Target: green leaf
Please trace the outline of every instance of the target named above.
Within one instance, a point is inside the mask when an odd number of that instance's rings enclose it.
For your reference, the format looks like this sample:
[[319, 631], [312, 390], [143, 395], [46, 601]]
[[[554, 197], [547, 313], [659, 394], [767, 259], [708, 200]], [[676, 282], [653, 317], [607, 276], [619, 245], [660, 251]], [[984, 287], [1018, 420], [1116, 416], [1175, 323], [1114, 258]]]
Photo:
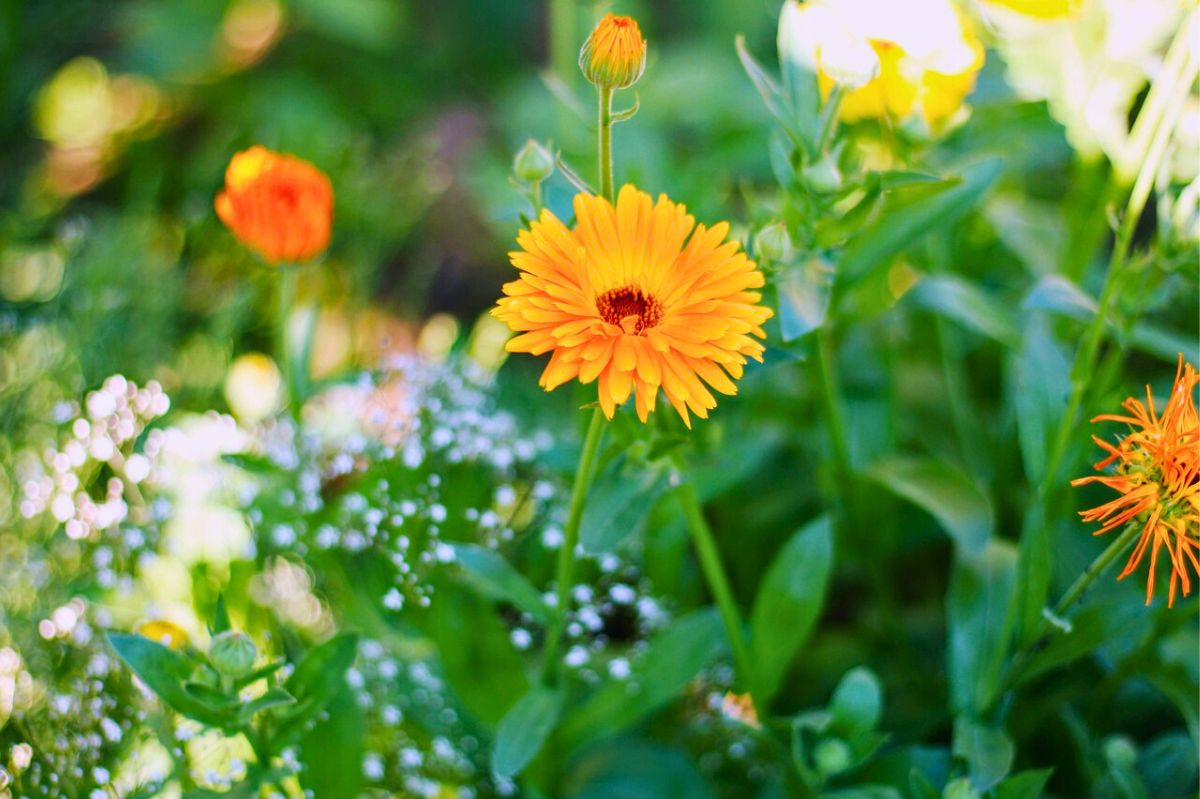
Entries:
[[741, 64], [754, 85], [769, 112], [783, 128], [793, 140], [799, 140], [792, 121], [792, 113], [787, 107], [785, 99], [776, 83], [746, 48], [744, 37], [739, 34], [735, 40], [735, 47]]
[[711, 799], [715, 796], [712, 786], [705, 780], [692, 759], [678, 749], [643, 740], [616, 742], [612, 745], [589, 750], [574, 765], [566, 780], [567, 786], [561, 795], [579, 799]]
[[234, 682], [234, 686], [239, 689], [252, 684], [273, 674], [286, 664], [286, 660], [280, 659], [259, 668], [243, 676], [238, 678]]
[[110, 632], [108, 638], [116, 652], [130, 667], [142, 682], [166, 704], [174, 710], [185, 716], [201, 723], [224, 728], [232, 723], [233, 715], [231, 710], [214, 707], [189, 692], [183, 685], [189, 681], [194, 667], [193, 663], [181, 654], [139, 635]]
[[647, 467], [631, 463], [623, 456], [613, 460], [593, 483], [588, 495], [580, 527], [580, 542], [585, 551], [594, 554], [612, 552], [621, 541], [640, 532], [652, 507], [669, 487], [668, 470], [664, 464]]
[[1013, 349], [1020, 345], [1021, 335], [1007, 307], [984, 292], [978, 287], [955, 275], [946, 274], [927, 277], [921, 280], [905, 296], [906, 300], [924, 309], [944, 317]]
[[215, 636], [220, 633], [225, 632], [231, 629], [231, 624], [226, 604], [222, 593], [219, 593], [217, 599], [213, 622], [209, 629], [211, 635]]
[[859, 667], [848, 672], [841, 680], [835, 690], [828, 707], [833, 724], [833, 729], [844, 735], [867, 732], [876, 728], [882, 713], [882, 690], [878, 679], [869, 668]]
[[1092, 654], [1105, 642], [1131, 629], [1144, 614], [1144, 609], [1120, 596], [1092, 596], [1086, 604], [1070, 615], [1071, 632], [1064, 632], [1056, 629], [1051, 632], [1048, 640], [1028, 662], [1021, 676], [1021, 683], [1027, 682], [1041, 675]]
[[239, 704], [239, 699], [211, 685], [194, 681], [186, 681], [183, 686], [186, 692], [202, 702], [216, 708], [223, 708]]
[[485, 596], [498, 601], [509, 602], [542, 624], [549, 624], [550, 614], [537, 589], [502, 557], [496, 553], [477, 545], [467, 544], [453, 545], [456, 560], [463, 569], [468, 583]]
[[981, 710], [989, 704], [997, 687], [1009, 642], [1012, 626], [1016, 558], [1013, 546], [1007, 541], [990, 541], [982, 552], [958, 551], [953, 564], [947, 598], [948, 633], [947, 652], [947, 667], [952, 708], [957, 712]]
[[822, 258], [812, 258], [803, 264], [791, 266], [781, 273], [776, 284], [781, 335], [784, 342], [793, 341], [822, 326], [827, 316], [834, 268]]
[[961, 178], [946, 180], [936, 184], [912, 184], [886, 194], [883, 207], [872, 223], [854, 237], [843, 253], [836, 276], [835, 294], [840, 294], [844, 288], [858, 283], [870, 273], [887, 265], [890, 259], [935, 228], [952, 224], [973, 209], [1000, 174], [1002, 164], [999, 159], [992, 159], [972, 166], [965, 170]]
[[358, 799], [363, 793], [361, 789], [363, 781], [362, 764], [366, 746], [364, 736], [365, 728], [364, 717], [353, 690], [345, 685], [336, 695], [328, 707], [327, 717], [323, 718], [300, 739], [300, 761], [303, 765], [299, 778], [302, 787], [323, 799]]
[[282, 715], [276, 735], [281, 745], [300, 733], [305, 725], [322, 711], [343, 686], [346, 673], [353, 663], [357, 654], [358, 636], [353, 633], [342, 633], [314, 648], [298, 663], [294, 672], [285, 682], [283, 687], [287, 693], [296, 699], [296, 704]]
[[924, 458], [894, 457], [879, 461], [867, 470], [867, 475], [895, 494], [914, 503], [934, 517], [955, 542], [960, 551], [977, 553], [983, 551], [992, 535], [993, 515], [989, 500], [972, 481], [957, 469], [943, 462]]
[[1095, 314], [1097, 307], [1096, 301], [1069, 279], [1060, 275], [1046, 275], [1040, 279], [1030, 291], [1021, 305], [1027, 310], [1047, 311], [1079, 319], [1089, 319]]
[[492, 752], [492, 769], [497, 778], [510, 778], [519, 774], [538, 753], [558, 722], [562, 710], [563, 696], [560, 690], [538, 685], [534, 687], [516, 702], [506, 713], [498, 725]]
[[1045, 478], [1048, 443], [1052, 439], [1066, 407], [1071, 385], [1069, 377], [1071, 365], [1067, 355], [1052, 335], [1049, 325], [1044, 318], [1038, 317], [1027, 321], [1015, 370], [1015, 380], [1012, 390], [1018, 430], [1018, 439], [1026, 472], [1032, 484], [1039, 485]]
[[986, 791], [999, 784], [1010, 771], [1014, 758], [1013, 742], [1000, 730], [960, 717], [954, 723], [952, 751], [954, 755], [966, 760], [972, 786], [979, 791]]
[[239, 710], [239, 722], [244, 724], [249, 722], [256, 714], [269, 708], [293, 704], [297, 701], [288, 691], [280, 687], [272, 687], [259, 696], [242, 705]]
[[1040, 769], [1019, 772], [1005, 779], [995, 788], [995, 799], [1039, 799], [1043, 794], [1043, 790], [1054, 769]]
[[[1167, 732], [1151, 741], [1139, 754], [1137, 766], [1152, 797], [1182, 797], [1194, 794], [1198, 768], [1196, 747], [1192, 739], [1180, 732]], [[1193, 682], [1191, 693], [1193, 708], [1196, 700], [1196, 690]]]
[[676, 697], [699, 672], [727, 648], [727, 643], [716, 608], [706, 608], [678, 618], [651, 639], [640, 657], [633, 662], [629, 678], [622, 680], [609, 680], [565, 717], [560, 734], [570, 750], [628, 728]]
[[832, 566], [833, 552], [831, 525], [828, 516], [821, 516], [794, 533], [775, 558], [765, 575], [758, 590], [750, 619], [752, 659], [756, 667], [755, 684], [758, 698], [766, 702], [776, 693], [789, 665], [806, 641], [819, 615]]

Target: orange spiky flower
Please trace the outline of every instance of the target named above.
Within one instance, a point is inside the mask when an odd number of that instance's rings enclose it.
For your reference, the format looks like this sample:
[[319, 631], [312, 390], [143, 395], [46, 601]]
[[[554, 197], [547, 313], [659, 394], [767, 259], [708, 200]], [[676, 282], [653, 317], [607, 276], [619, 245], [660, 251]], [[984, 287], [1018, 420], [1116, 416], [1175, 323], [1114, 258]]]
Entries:
[[507, 351], [552, 355], [539, 383], [548, 391], [575, 378], [585, 384], [597, 381], [599, 404], [608, 418], [634, 392], [637, 414], [643, 423], [654, 408], [660, 387], [689, 428], [689, 411], [704, 419], [717, 402], [704, 384], [723, 394], [734, 395], [748, 357], [762, 361], [764, 331], [761, 326], [773, 313], [761, 303], [762, 274], [734, 241], [726, 241], [730, 225], [698, 226], [685, 207], [661, 195], [655, 203], [648, 194], [626, 184], [614, 204], [601, 197], [579, 193], [573, 202], [577, 225], [570, 230], [549, 210], [517, 237], [520, 249], [509, 256], [521, 275], [503, 287], [504, 294], [491, 313], [521, 335], [508, 341]]
[[219, 217], [244, 245], [257, 252], [269, 263], [306, 261], [321, 253], [328, 245], [332, 227], [333, 191], [328, 177], [312, 163], [293, 156], [274, 152], [262, 146], [255, 146], [234, 155], [227, 168], [225, 186], [215, 199], [215, 209]]
[[1146, 403], [1131, 397], [1122, 404], [1129, 415], [1099, 415], [1092, 422], [1109, 421], [1128, 424], [1133, 430], [1114, 446], [1094, 435], [1093, 441], [1109, 454], [1094, 466], [1099, 470], [1115, 464], [1114, 474], [1088, 476], [1071, 481], [1073, 486], [1096, 482], [1118, 491], [1122, 496], [1093, 509], [1081, 512], [1084, 521], [1104, 523], [1095, 534], [1100, 535], [1130, 523], [1144, 523], [1142, 534], [1118, 580], [1135, 571], [1149, 548], [1150, 560], [1147, 588], [1147, 606], [1153, 598], [1156, 568], [1160, 551], [1165, 547], [1171, 567], [1168, 606], [1173, 605], [1178, 585], [1186, 597], [1192, 588], [1187, 563], [1200, 576], [1200, 462], [1200, 425], [1193, 391], [1200, 379], [1192, 366], [1184, 362], [1181, 354], [1171, 394], [1161, 415], [1156, 413], [1149, 386]]
[[611, 89], [622, 89], [633, 85], [644, 72], [646, 57], [646, 44], [636, 20], [627, 16], [618, 16], [608, 13], [593, 30], [580, 51], [579, 66], [586, 78], [596, 86]]

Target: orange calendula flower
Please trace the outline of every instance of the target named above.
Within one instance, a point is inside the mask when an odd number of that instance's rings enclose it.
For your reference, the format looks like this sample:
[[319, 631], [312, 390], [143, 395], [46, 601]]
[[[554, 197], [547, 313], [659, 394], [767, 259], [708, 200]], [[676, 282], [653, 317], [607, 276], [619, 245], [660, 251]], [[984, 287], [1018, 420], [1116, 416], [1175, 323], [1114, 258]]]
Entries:
[[1114, 446], [1094, 435], [1092, 440], [1109, 454], [1094, 466], [1099, 470], [1115, 464], [1113, 475], [1093, 475], [1072, 481], [1073, 486], [1096, 482], [1118, 491], [1121, 496], [1099, 507], [1080, 513], [1085, 522], [1103, 522], [1097, 536], [1131, 523], [1144, 524], [1140, 538], [1118, 580], [1136, 570], [1148, 549], [1151, 553], [1147, 589], [1147, 605], [1152, 601], [1158, 557], [1164, 547], [1171, 567], [1168, 606], [1173, 605], [1178, 585], [1186, 597], [1192, 587], [1187, 564], [1200, 575], [1200, 560], [1196, 557], [1200, 546], [1200, 428], [1193, 391], [1200, 380], [1195, 369], [1181, 358], [1171, 394], [1161, 415], [1156, 413], [1149, 386], [1146, 403], [1130, 397], [1122, 404], [1129, 415], [1099, 415], [1091, 421], [1114, 421], [1129, 425], [1133, 430]]
[[644, 71], [646, 56], [646, 43], [635, 20], [626, 16], [618, 16], [608, 13], [591, 33], [580, 51], [579, 65], [583, 73], [590, 82], [602, 88], [617, 89], [627, 88], [637, 82]]
[[509, 254], [521, 277], [505, 285], [493, 314], [521, 334], [507, 342], [508, 351], [552, 355], [539, 383], [548, 391], [577, 377], [584, 385], [597, 380], [600, 406], [608, 418], [634, 392], [638, 417], [644, 422], [654, 408], [659, 388], [690, 427], [689, 411], [704, 419], [717, 402], [706, 386], [733, 396], [748, 356], [760, 361], [765, 347], [753, 337], [766, 337], [761, 326], [773, 313], [760, 303], [764, 276], [728, 236], [728, 223], [699, 227], [683, 206], [661, 195], [655, 203], [648, 194], [628, 185], [622, 188], [615, 206], [604, 198], [579, 193], [573, 202], [577, 224], [570, 230], [548, 210], [517, 238], [521, 250]]
[[988, 5], [1005, 7], [1025, 16], [1041, 19], [1056, 19], [1074, 15], [1082, 8], [1084, 0], [985, 0]]
[[225, 188], [216, 196], [215, 209], [221, 219], [246, 246], [257, 252], [269, 263], [306, 261], [321, 253], [328, 245], [332, 227], [333, 191], [328, 177], [313, 164], [293, 156], [274, 152], [262, 146], [255, 146], [234, 155], [227, 169]]

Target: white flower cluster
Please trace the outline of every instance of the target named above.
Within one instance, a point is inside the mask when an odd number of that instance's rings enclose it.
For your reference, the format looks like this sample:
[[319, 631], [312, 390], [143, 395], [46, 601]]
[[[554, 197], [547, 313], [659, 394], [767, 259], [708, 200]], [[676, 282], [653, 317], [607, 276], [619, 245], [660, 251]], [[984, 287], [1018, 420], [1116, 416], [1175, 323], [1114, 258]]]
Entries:
[[[27, 520], [46, 513], [64, 527], [69, 538], [94, 540], [101, 532], [112, 530], [128, 518], [130, 511], [128, 500], [140, 501], [141, 493], [138, 486], [150, 476], [152, 459], [159, 444], [159, 438], [151, 433], [141, 452], [132, 452], [134, 445], [149, 423], [164, 415], [170, 407], [169, 399], [157, 382], [152, 381], [142, 388], [118, 374], [105, 380], [100, 388], [88, 394], [82, 411], [76, 411], [69, 425], [69, 439], [59, 448], [50, 448], [43, 454], [43, 471], [24, 479], [20, 512]], [[109, 475], [101, 499], [95, 499], [88, 490], [101, 470], [106, 468]]]

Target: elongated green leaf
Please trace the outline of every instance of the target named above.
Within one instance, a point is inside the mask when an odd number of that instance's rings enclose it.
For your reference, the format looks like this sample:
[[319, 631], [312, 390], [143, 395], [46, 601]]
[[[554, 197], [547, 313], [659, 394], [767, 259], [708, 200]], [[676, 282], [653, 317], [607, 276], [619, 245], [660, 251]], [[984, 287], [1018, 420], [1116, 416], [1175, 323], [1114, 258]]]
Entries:
[[142, 682], [170, 707], [185, 716], [202, 723], [220, 727], [228, 726], [233, 720], [233, 709], [215, 707], [189, 691], [184, 687], [193, 672], [193, 664], [181, 654], [139, 635], [110, 632], [108, 638], [116, 652], [130, 667]]
[[1039, 799], [1043, 794], [1043, 790], [1052, 773], [1052, 769], [1040, 769], [1023, 771], [1009, 776], [996, 786], [995, 795], [996, 799]]
[[769, 112], [794, 141], [798, 138], [792, 120], [792, 116], [785, 99], [776, 83], [746, 48], [744, 37], [738, 35], [735, 40], [735, 48], [742, 65], [755, 87]]
[[972, 785], [978, 792], [986, 791], [997, 785], [1010, 771], [1014, 758], [1013, 742], [1000, 730], [960, 717], [954, 721], [953, 755], [963, 758], [967, 762]]
[[295, 698], [283, 688], [277, 686], [269, 689], [261, 695], [242, 705], [239, 710], [239, 723], [247, 723], [258, 713], [269, 708], [292, 704], [296, 702]]
[[327, 708], [327, 717], [322, 717], [300, 740], [300, 761], [303, 765], [299, 778], [301, 785], [323, 799], [357, 799], [362, 795], [363, 771], [362, 766], [366, 743], [364, 739], [364, 716], [353, 690], [344, 685]]
[[232, 627], [223, 594], [218, 594], [213, 623], [210, 628], [210, 634], [215, 635], [227, 631]]
[[1016, 554], [1010, 542], [993, 540], [988, 543], [982, 552], [959, 550], [955, 558], [947, 599], [948, 632], [947, 667], [952, 707], [959, 712], [981, 711], [992, 699], [998, 683], [1009, 644], [1013, 618]]
[[[642, 740], [618, 742], [589, 751], [579, 759], [568, 779], [570, 783], [579, 783], [578, 789], [566, 792], [573, 799], [651, 799], [712, 799], [715, 795], [712, 786], [704, 779], [693, 759], [678, 749]], [[760, 794], [760, 799], [769, 798]]]
[[1014, 349], [1019, 346], [1021, 337], [1009, 310], [999, 301], [992, 298], [975, 285], [955, 275], [946, 274], [924, 278], [905, 295], [906, 300]]
[[832, 529], [828, 516], [822, 516], [801, 528], [792, 536], [772, 562], [758, 589], [750, 621], [752, 658], [756, 668], [755, 683], [758, 698], [765, 701], [776, 693], [789, 665], [806, 641], [820, 613], [833, 561]]
[[634, 724], [677, 696], [699, 671], [715, 659], [728, 645], [716, 609], [708, 608], [679, 618], [653, 637], [642, 655], [632, 665], [628, 679], [607, 681], [580, 706], [565, 717], [560, 734], [569, 749], [618, 733]]
[[1094, 315], [1097, 309], [1096, 301], [1074, 283], [1060, 275], [1046, 275], [1040, 279], [1030, 291], [1023, 303], [1024, 309], [1046, 311], [1064, 315], [1079, 319], [1087, 319]]
[[871, 224], [851, 241], [839, 262], [834, 293], [861, 280], [869, 273], [886, 265], [890, 259], [934, 228], [951, 224], [969, 212], [982, 198], [1001, 172], [1000, 160], [989, 160], [967, 168], [960, 179], [933, 184], [916, 184], [887, 193], [882, 211]]
[[463, 568], [467, 581], [481, 593], [491, 599], [511, 603], [543, 624], [549, 623], [550, 615], [537, 589], [502, 557], [493, 551], [471, 544], [454, 545], [455, 559]]
[[1016, 365], [1013, 398], [1017, 419], [1019, 442], [1026, 471], [1032, 483], [1037, 486], [1044, 480], [1048, 445], [1064, 412], [1070, 390], [1070, 360], [1052, 334], [1046, 320], [1036, 317], [1027, 323]]
[[358, 637], [355, 633], [344, 633], [336, 636], [309, 651], [283, 685], [287, 693], [296, 699], [296, 704], [288, 709], [282, 716], [275, 736], [281, 741], [287, 741], [299, 734], [305, 724], [322, 711], [343, 686], [346, 673], [353, 663], [357, 653]]
[[562, 711], [563, 697], [560, 690], [538, 685], [515, 702], [501, 720], [497, 730], [492, 753], [492, 770], [499, 778], [510, 778], [520, 773], [537, 754], [556, 725]]
[[909, 500], [932, 515], [955, 542], [961, 551], [980, 553], [991, 538], [993, 527], [993, 514], [989, 500], [962, 472], [945, 463], [931, 459], [896, 457], [879, 461], [867, 470], [867, 475], [897, 495]]
[[645, 524], [646, 517], [653, 506], [668, 488], [668, 470], [664, 467], [645, 467], [629, 463], [625, 458], [619, 457], [614, 460], [594, 482], [589, 492], [580, 528], [580, 543], [587, 552], [597, 554], [610, 552], [625, 538], [639, 533]]

